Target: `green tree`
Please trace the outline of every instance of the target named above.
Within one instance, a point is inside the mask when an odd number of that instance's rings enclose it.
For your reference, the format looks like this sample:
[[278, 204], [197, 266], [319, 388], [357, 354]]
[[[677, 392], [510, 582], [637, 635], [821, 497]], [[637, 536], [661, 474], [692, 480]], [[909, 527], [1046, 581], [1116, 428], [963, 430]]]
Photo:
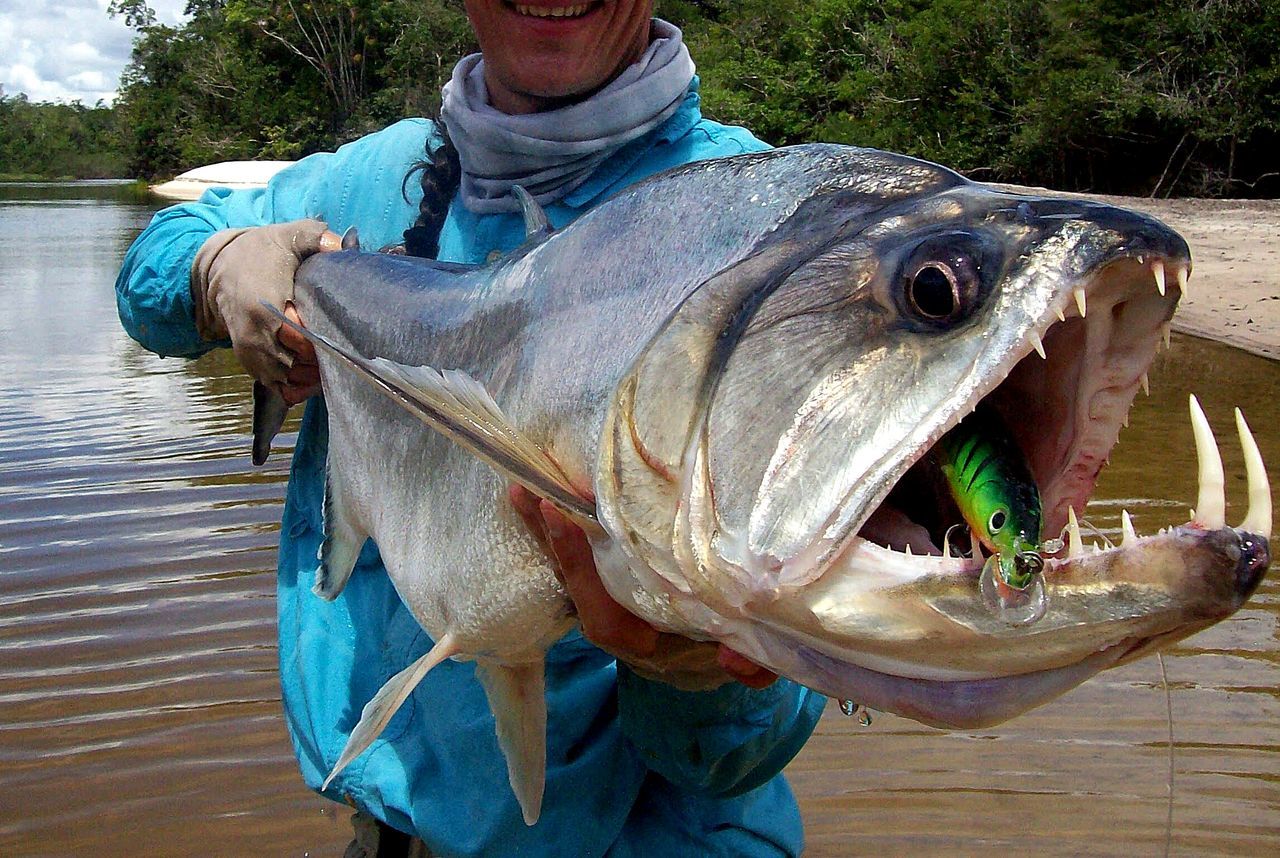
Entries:
[[69, 104], [31, 103], [25, 95], [6, 96], [0, 90], [0, 175], [13, 177], [66, 178], [118, 177], [125, 175], [125, 161], [115, 113], [100, 103], [90, 108], [78, 102]]

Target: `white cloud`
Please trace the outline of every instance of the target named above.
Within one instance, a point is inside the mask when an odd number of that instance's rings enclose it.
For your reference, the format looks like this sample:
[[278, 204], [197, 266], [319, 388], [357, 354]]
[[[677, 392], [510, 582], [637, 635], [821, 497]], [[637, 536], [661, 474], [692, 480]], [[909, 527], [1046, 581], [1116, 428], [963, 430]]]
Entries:
[[[87, 104], [114, 100], [121, 71], [129, 61], [133, 35], [121, 18], [111, 18], [106, 11], [110, 0], [0, 0], [0, 76], [0, 83], [6, 95], [25, 93], [31, 101], [81, 101]], [[160, 22], [174, 24], [181, 20], [185, 0], [149, 0]]]

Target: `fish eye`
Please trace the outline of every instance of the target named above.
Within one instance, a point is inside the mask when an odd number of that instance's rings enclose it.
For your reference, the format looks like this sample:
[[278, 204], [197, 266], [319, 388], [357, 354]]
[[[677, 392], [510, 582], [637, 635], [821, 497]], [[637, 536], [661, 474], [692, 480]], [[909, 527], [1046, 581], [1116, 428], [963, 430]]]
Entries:
[[926, 235], [909, 247], [898, 269], [896, 299], [905, 319], [924, 329], [939, 331], [949, 329], [971, 317], [989, 294], [1000, 267], [1000, 250], [991, 237], [964, 229]]
[[907, 297], [910, 304], [923, 318], [934, 320], [944, 320], [954, 315], [959, 308], [961, 301], [955, 272], [945, 262], [931, 261], [921, 266], [915, 273], [908, 278], [907, 289]]
[[1007, 512], [1002, 509], [996, 509], [989, 518], [988, 529], [991, 534], [997, 533], [1003, 528], [1007, 521]]

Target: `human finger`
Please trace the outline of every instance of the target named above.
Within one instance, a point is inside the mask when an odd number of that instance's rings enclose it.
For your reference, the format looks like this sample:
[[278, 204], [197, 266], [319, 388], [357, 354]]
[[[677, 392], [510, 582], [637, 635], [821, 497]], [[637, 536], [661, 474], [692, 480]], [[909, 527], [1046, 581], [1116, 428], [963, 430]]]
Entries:
[[310, 219], [297, 222], [290, 236], [290, 249], [299, 260], [319, 252], [329, 252], [340, 250], [342, 245], [341, 236], [331, 230], [321, 221]]
[[321, 392], [321, 388], [320, 384], [302, 386], [298, 385], [284, 384], [279, 387], [278, 391], [288, 406], [292, 407]]
[[[276, 334], [277, 341], [294, 355], [295, 363], [316, 365], [318, 361], [314, 347], [306, 337], [288, 325], [282, 324]], [[303, 326], [303, 321], [292, 301], [286, 303], [284, 310], [284, 316], [296, 325]]]
[[718, 665], [737, 681], [753, 689], [761, 689], [767, 687], [777, 680], [777, 674], [759, 665], [726, 646], [722, 644], [718, 647], [717, 660]]
[[550, 502], [543, 499], [539, 506], [546, 527], [547, 539], [560, 570], [566, 588], [577, 609], [584, 635], [599, 646], [621, 655], [648, 656], [653, 654], [657, 647], [659, 632], [643, 620], [628, 611], [609, 594], [600, 579], [585, 532], [575, 525]]

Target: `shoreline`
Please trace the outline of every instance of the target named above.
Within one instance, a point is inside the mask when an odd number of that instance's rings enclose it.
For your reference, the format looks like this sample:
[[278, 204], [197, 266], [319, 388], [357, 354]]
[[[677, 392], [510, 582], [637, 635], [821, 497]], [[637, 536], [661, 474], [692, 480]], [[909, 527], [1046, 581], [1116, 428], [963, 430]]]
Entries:
[[1181, 302], [1173, 321], [1173, 330], [1220, 341], [1272, 360], [1280, 359], [1280, 281], [1275, 274], [1280, 262], [1280, 204], [1274, 201], [1185, 199], [1169, 200], [1139, 200], [1116, 198], [1129, 203], [1131, 207], [1152, 214], [1183, 234], [1192, 250], [1193, 266], [1187, 294]]

